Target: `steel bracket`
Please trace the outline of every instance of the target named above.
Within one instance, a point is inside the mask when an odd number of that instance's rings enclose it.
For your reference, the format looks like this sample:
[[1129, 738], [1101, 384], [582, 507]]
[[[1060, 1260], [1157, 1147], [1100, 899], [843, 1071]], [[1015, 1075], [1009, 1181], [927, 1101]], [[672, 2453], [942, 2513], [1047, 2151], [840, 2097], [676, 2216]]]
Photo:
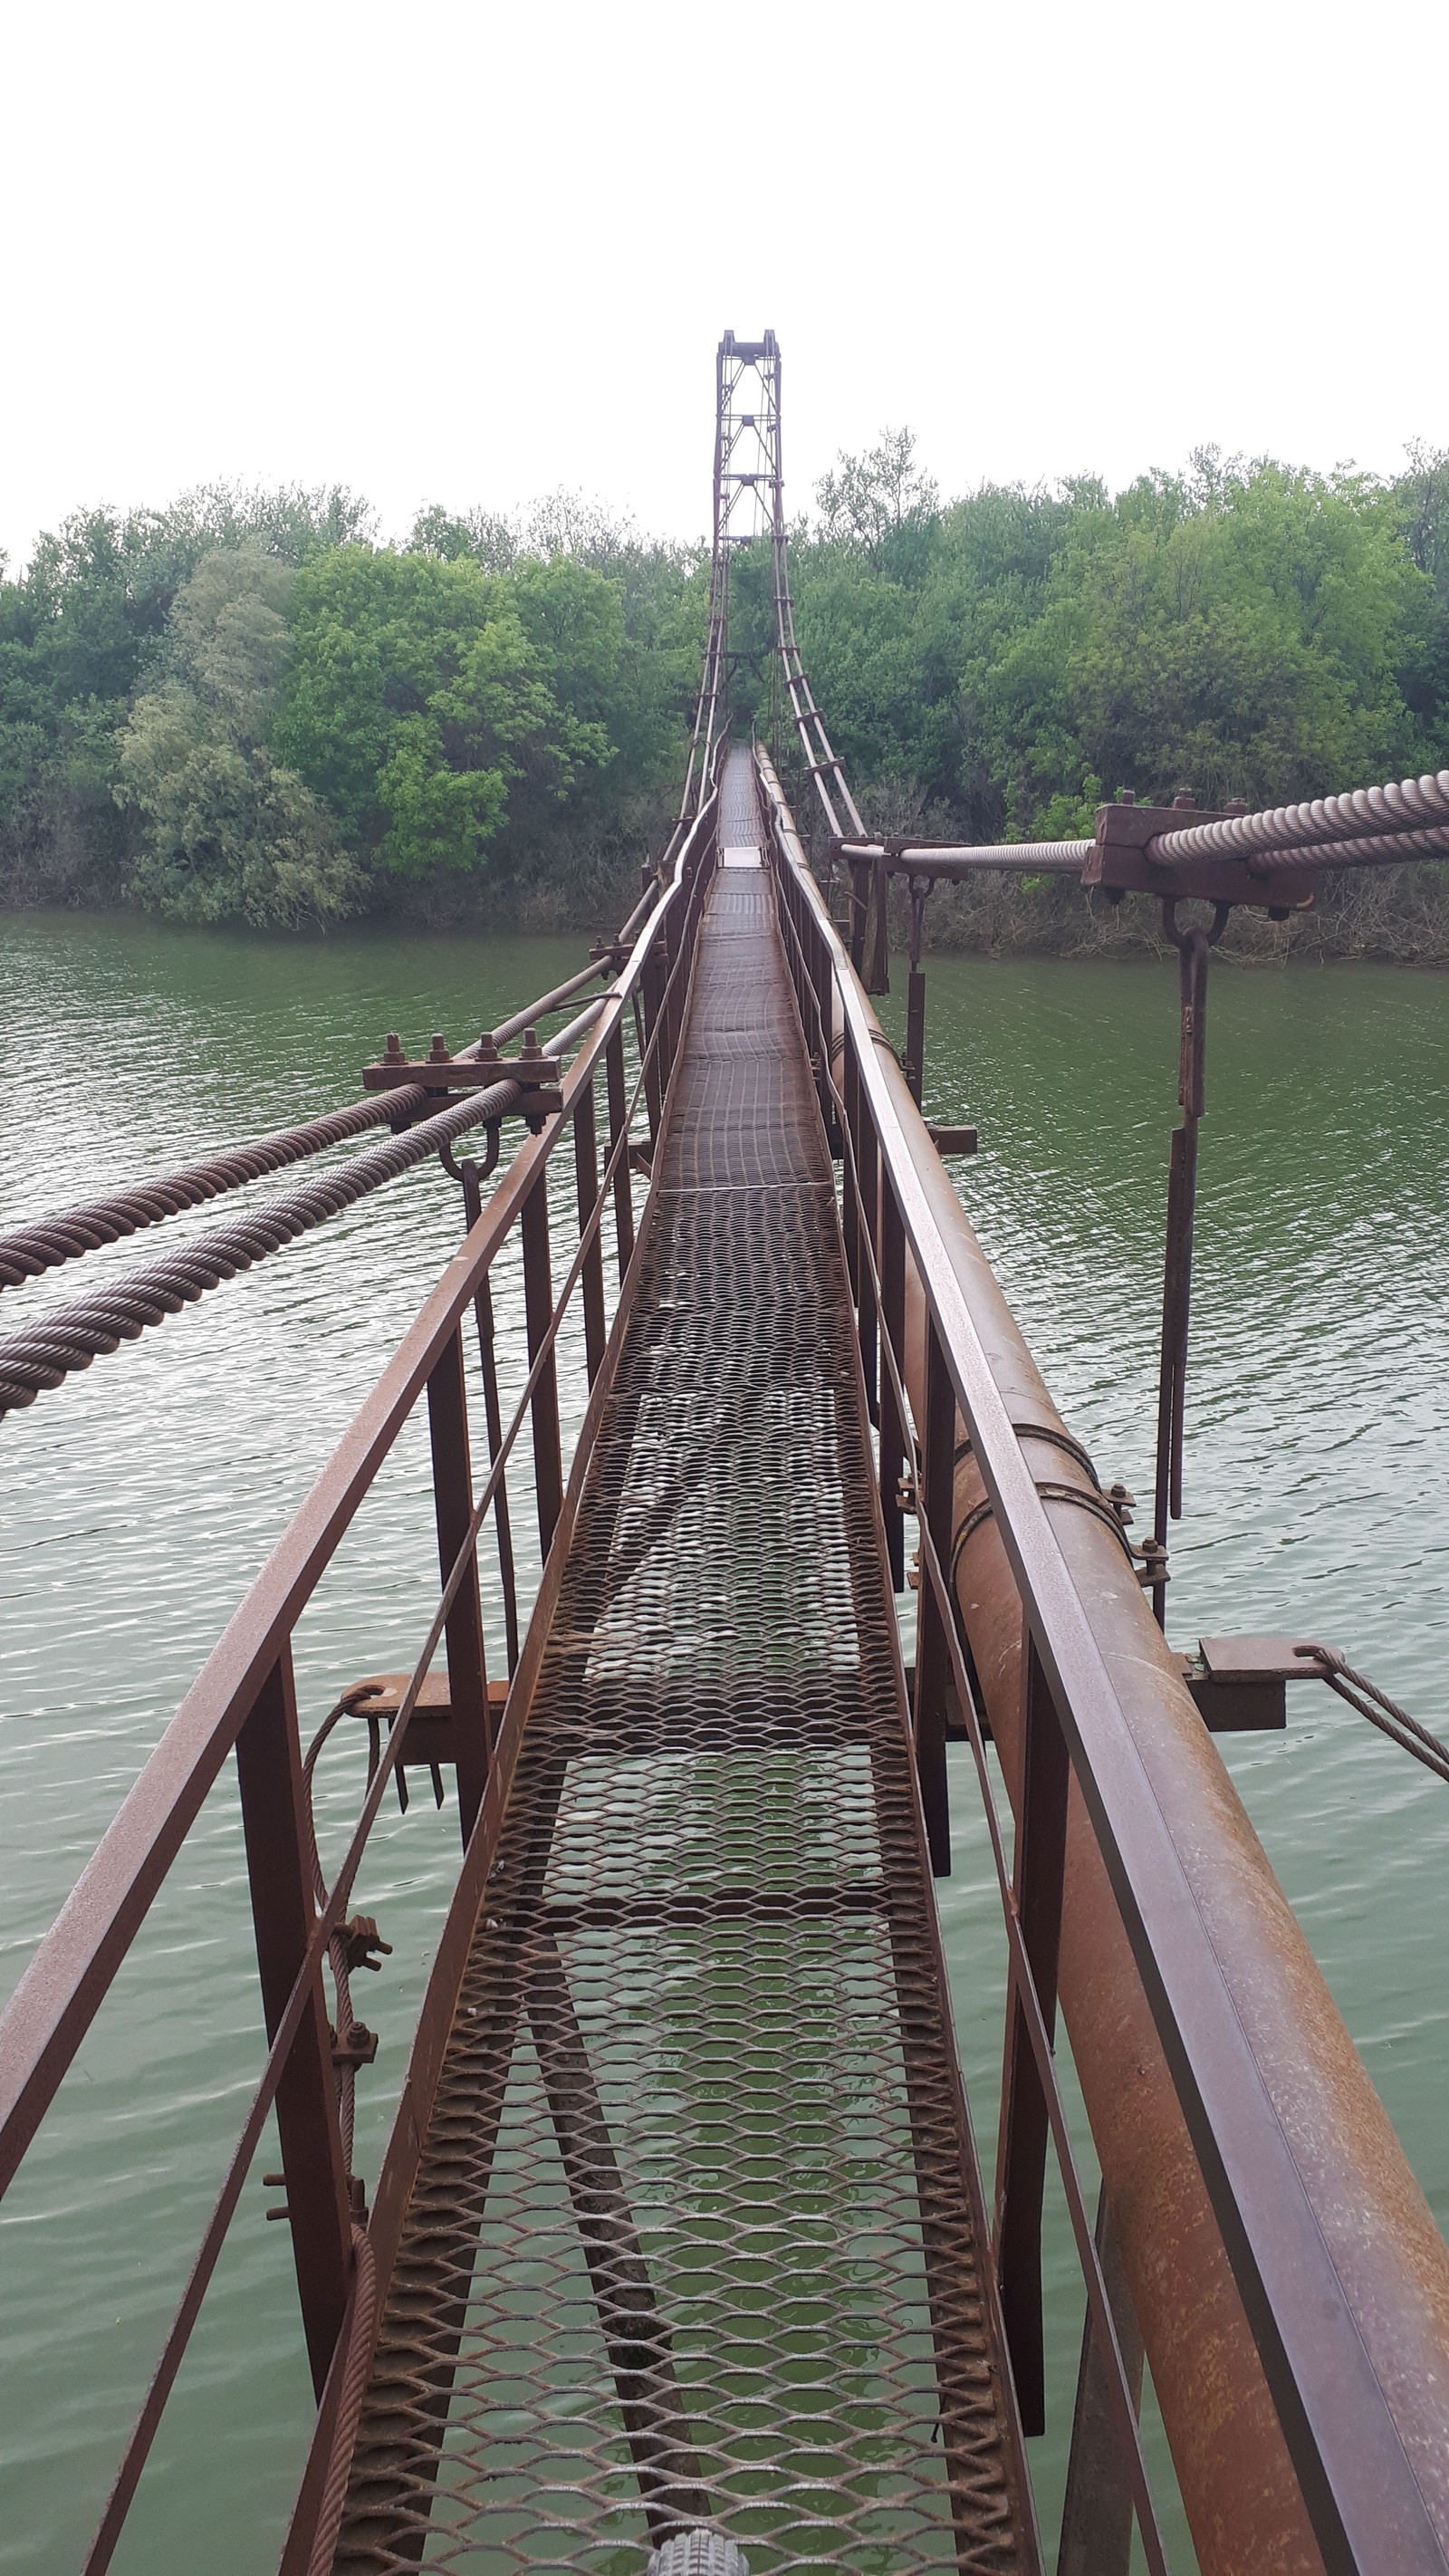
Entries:
[[1269, 877], [1254, 874], [1243, 859], [1220, 857], [1181, 865], [1160, 863], [1151, 856], [1151, 844], [1166, 833], [1192, 825], [1228, 819], [1245, 808], [1203, 809], [1180, 797], [1169, 807], [1123, 802], [1098, 807], [1094, 846], [1082, 866], [1083, 887], [1101, 886], [1113, 900], [1128, 891], [1198, 898], [1216, 903], [1245, 904], [1267, 909], [1272, 917], [1286, 918], [1291, 911], [1311, 908], [1316, 896], [1316, 877], [1310, 869], [1274, 869]]

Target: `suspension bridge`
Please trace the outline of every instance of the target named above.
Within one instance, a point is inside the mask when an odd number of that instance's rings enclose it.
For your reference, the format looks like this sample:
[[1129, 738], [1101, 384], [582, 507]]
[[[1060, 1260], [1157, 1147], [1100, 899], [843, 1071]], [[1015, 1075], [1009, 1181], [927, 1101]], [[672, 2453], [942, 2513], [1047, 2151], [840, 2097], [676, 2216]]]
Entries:
[[[1445, 1778], [1446, 1750], [1317, 1640], [1226, 1637], [1175, 1654], [1163, 1633], [1181, 1469], [1209, 951], [1233, 904], [1309, 904], [1320, 869], [1449, 848], [1449, 772], [1257, 814], [1111, 804], [1087, 841], [970, 848], [871, 837], [805, 671], [789, 592], [778, 344], [724, 337], [718, 357], [709, 637], [678, 824], [630, 919], [563, 984], [456, 1050], [386, 1044], [354, 1105], [0, 1237], [7, 1288], [378, 1129], [347, 1158], [0, 1336], [0, 1412], [63, 1399], [64, 1385], [373, 1189], [437, 1156], [462, 1193], [462, 1241], [174, 1716], [0, 2019], [0, 2188], [14, 2179], [222, 1769], [235, 1757], [268, 2047], [244, 2123], [84, 2565], [111, 2564], [229, 2229], [258, 2220], [245, 2188], [272, 2117], [316, 2417], [280, 2566], [287, 2576], [566, 2569], [616, 2576], [774, 2576], [780, 2570], [1035, 2572], [1046, 2564], [1029, 2449], [1046, 2420], [1041, 2228], [1049, 2158], [1058, 2169], [1082, 2276], [1082, 2335], [1059, 2576], [1168, 2565], [1139, 2422], [1148, 2366], [1198, 2563], [1205, 2571], [1449, 2569], [1449, 2254], [1213, 1745], [1223, 1728], [1282, 1725], [1288, 1680], [1324, 1681]], [[923, 1117], [923, 908], [936, 881], [1022, 863], [1158, 899], [1181, 961], [1181, 1111], [1169, 1178], [1156, 1488], [1148, 1532], [1056, 1412], [941, 1160], [975, 1141]], [[335, 1706], [303, 1743], [292, 1635], [402, 1431], [426, 1412], [439, 1569], [437, 1609], [407, 1669], [338, 1677]], [[354, 2108], [377, 2051], [353, 1992], [387, 1930], [357, 1908], [382, 1797], [420, 1773], [453, 1780], [462, 1851], [381, 2170], [356, 2171]], [[954, 2038], [933, 1881], [950, 1870], [950, 1783], [971, 1778], [994, 1859], [1009, 1963], [994, 2174], [983, 2174]], [[741, 544], [771, 548], [784, 740], [743, 739], [730, 720], [729, 572]], [[318, 1762], [366, 1738], [366, 1789], [341, 1867], [324, 1875], [312, 1811]], [[896, 880], [912, 923], [904, 1056], [876, 1020]], [[498, 1374], [500, 1253], [516, 1243], [528, 1368], [508, 1410]], [[1057, 2077], [1058, 2023], [1069, 2037], [1102, 2185], [1087, 2188]], [[566, 1335], [582, 1346], [590, 1398], [566, 1458], [558, 1362]], [[521, 1597], [519, 1511], [536, 1518], [543, 1574]]]

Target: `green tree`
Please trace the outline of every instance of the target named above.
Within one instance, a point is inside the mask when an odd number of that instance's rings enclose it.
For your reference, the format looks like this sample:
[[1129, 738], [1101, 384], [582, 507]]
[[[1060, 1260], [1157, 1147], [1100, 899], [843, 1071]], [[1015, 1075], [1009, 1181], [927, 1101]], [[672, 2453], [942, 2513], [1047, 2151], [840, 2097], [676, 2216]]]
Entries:
[[356, 908], [361, 890], [357, 874], [339, 848], [331, 816], [296, 773], [275, 761], [265, 737], [275, 712], [289, 651], [286, 611], [295, 573], [255, 541], [210, 549], [175, 598], [155, 685], [138, 696], [120, 736], [117, 796], [138, 821], [130, 886], [135, 900], [174, 918], [202, 922], [237, 919], [262, 927], [328, 924]]
[[292, 652], [274, 743], [279, 756], [328, 804], [350, 849], [375, 872], [411, 881], [478, 873], [514, 795], [542, 803], [564, 796], [582, 767], [607, 759], [608, 746], [599, 726], [568, 717], [551, 692], [542, 655], [526, 633], [510, 583], [470, 559], [349, 545], [310, 558], [298, 575], [292, 603]]

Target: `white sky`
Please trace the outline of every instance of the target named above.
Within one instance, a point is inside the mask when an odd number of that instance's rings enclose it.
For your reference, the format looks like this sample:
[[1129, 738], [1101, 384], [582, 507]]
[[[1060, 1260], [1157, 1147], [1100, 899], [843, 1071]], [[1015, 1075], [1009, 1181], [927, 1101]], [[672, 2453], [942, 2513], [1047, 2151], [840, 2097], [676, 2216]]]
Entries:
[[0, 547], [21, 563], [38, 531], [81, 502], [156, 502], [199, 480], [350, 482], [401, 532], [421, 501], [508, 508], [564, 484], [633, 511], [645, 527], [689, 537], [707, 526], [715, 342], [724, 327], [782, 337], [788, 494], [798, 508], [836, 452], [908, 423], [942, 486], [1096, 469], [1116, 483], [1207, 441], [1324, 465], [1348, 458], [1392, 470], [1409, 435], [1449, 446], [1442, 123], [1449, 44], [1447, 1], [1227, 0], [1187, 10], [1169, 0], [945, 0], [776, 0], [744, 20], [642, 0], [592, 6], [360, 0], [9, 0], [0, 34]]

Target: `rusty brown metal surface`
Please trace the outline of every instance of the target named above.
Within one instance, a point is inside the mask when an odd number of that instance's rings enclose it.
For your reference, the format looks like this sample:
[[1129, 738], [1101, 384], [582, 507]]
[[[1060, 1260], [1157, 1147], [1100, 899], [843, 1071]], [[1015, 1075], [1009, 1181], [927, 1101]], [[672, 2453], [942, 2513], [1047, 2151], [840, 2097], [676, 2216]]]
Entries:
[[[274, 2040], [315, 1927], [310, 1837], [305, 1818], [296, 1698], [290, 1651], [285, 1649], [271, 1670], [237, 1739], [238, 1779], [267, 2038]], [[320, 1989], [314, 1989], [310, 2008], [278, 2089], [277, 2111], [286, 2201], [313, 2384], [320, 2399], [348, 2296], [350, 2265], [348, 2181], [329, 2050], [329, 2032]]]
[[516, 1764], [404, 2213], [336, 2567], [596, 2567], [703, 2519], [738, 2540], [756, 2576], [801, 2565], [859, 2568], [884, 2550], [893, 2570], [1031, 2567], [1036, 2547], [980, 2258], [984, 2213], [961, 2108], [907, 1735], [898, 1651], [829, 1159], [773, 933], [768, 878], [727, 869], [717, 877], [702, 934], [688, 1035], [671, 1085], [633, 1297], [612, 1342], [606, 1398], [505, 1721]]
[[[1073, 1754], [1061, 1968], [1061, 1997], [1201, 2561], [1209, 2569], [1444, 2566], [1449, 2517], [1444, 2358], [1449, 2349], [1449, 2255], [1222, 1766], [1150, 1619], [1111, 1516], [1044, 1390], [833, 933], [836, 987], [906, 1229], [911, 1267], [948, 1352], [968, 1450], [958, 1474], [956, 1587], [988, 1713], [1011, 1781], [1018, 1767], [1022, 1600]], [[792, 833], [785, 832], [786, 861], [800, 906], [824, 913]]]
[[[1009, 1993], [993, 2233], [1004, 2316], [1024, 2426], [1034, 2434], [1046, 2429], [1041, 2260], [1041, 2231], [1048, 2137], [1047, 2103], [1033, 2057], [1022, 1999], [1013, 1978]], [[1049, 2037], [1055, 2033], [1065, 1841], [1070, 1764], [1061, 1728], [1038, 1653], [1028, 1633], [1023, 1644], [1019, 1781], [1012, 1885], [1033, 1982]]]
[[[471, 1550], [445, 1628], [448, 1692], [454, 1738], [460, 1827], [465, 1848], [481, 1803], [491, 1751], [485, 1645], [475, 1545]], [[435, 1516], [441, 1581], [446, 1583], [460, 1549], [464, 1547], [475, 1494], [470, 1445], [461, 1323], [429, 1376], [427, 1392]]]

